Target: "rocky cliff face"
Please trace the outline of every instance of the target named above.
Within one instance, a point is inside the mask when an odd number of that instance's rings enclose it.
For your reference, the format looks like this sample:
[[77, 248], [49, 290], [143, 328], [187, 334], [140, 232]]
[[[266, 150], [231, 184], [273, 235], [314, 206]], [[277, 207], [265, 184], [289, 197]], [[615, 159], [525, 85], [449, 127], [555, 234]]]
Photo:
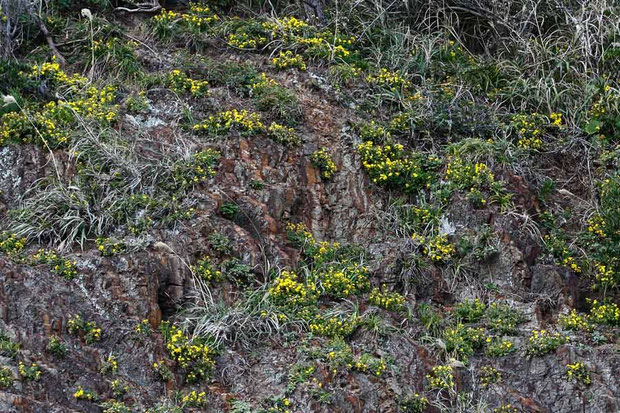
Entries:
[[[204, 4], [193, 4], [190, 9], [147, 16], [101, 11], [89, 25], [67, 18], [65, 30], [86, 35], [83, 51], [60, 45], [60, 52], [75, 51], [67, 67], [20, 56], [30, 65], [11, 71], [11, 90], [20, 100], [4, 107], [0, 132], [0, 217], [5, 230], [0, 237], [0, 412], [255, 412], [514, 412], [620, 412], [617, 288], [611, 190], [596, 191], [594, 181], [610, 188], [617, 176], [600, 165], [611, 157], [612, 145], [586, 155], [600, 167], [594, 172], [579, 161], [554, 162], [570, 137], [583, 144], [586, 133], [556, 114], [532, 114], [514, 131], [521, 112], [464, 75], [487, 66], [449, 39], [436, 39], [437, 56], [428, 57], [426, 79], [406, 67], [386, 69], [361, 33], [340, 33], [339, 14], [326, 13], [333, 24], [318, 28], [295, 18], [231, 17]], [[570, 186], [574, 172], [592, 174], [591, 181]], [[50, 17], [71, 15], [63, 8], [50, 10]], [[489, 125], [481, 125], [477, 104]], [[541, 135], [547, 147], [532, 143]], [[616, 82], [605, 93], [618, 93]], [[448, 74], [457, 62], [462, 71]]]

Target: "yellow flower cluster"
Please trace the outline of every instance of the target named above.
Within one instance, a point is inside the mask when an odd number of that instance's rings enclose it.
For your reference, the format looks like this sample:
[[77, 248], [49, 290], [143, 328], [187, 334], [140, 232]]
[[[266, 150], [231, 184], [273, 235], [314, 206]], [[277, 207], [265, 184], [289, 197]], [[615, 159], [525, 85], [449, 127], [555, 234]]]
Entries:
[[327, 180], [331, 179], [337, 170], [337, 168], [326, 149], [323, 148], [316, 151], [312, 154], [310, 159], [312, 163], [320, 172], [321, 177]]
[[34, 381], [38, 381], [41, 377], [41, 371], [36, 363], [31, 363], [31, 366], [26, 366], [23, 362], [19, 362], [18, 367], [19, 372], [22, 377], [26, 380]]
[[312, 234], [303, 223], [299, 223], [295, 224], [290, 222], [286, 224], [287, 239], [292, 242], [298, 247], [302, 248], [307, 247], [315, 247], [316, 242]]
[[358, 150], [362, 163], [373, 183], [395, 189], [399, 189], [407, 192], [414, 193], [422, 189], [429, 188], [431, 184], [436, 178], [434, 171], [439, 164], [439, 159], [433, 155], [425, 155], [405, 152], [403, 145], [399, 144], [376, 145], [371, 141], [366, 141], [358, 146]]
[[116, 96], [116, 88], [112, 85], [108, 85], [100, 89], [95, 87], [90, 87], [86, 89], [85, 97], [74, 100], [67, 101], [67, 105], [74, 110], [77, 114], [102, 123], [109, 123], [114, 121], [117, 117], [118, 105], [112, 105]]
[[282, 70], [290, 68], [297, 68], [302, 71], [306, 70], [307, 67], [301, 55], [294, 54], [292, 51], [288, 50], [280, 53], [277, 57], [272, 58], [271, 62], [277, 69]]
[[594, 274], [596, 281], [599, 286], [614, 286], [616, 282], [616, 273], [612, 267], [607, 265], [599, 264], [601, 263], [596, 263], [595, 266], [595, 274]]
[[191, 339], [184, 334], [180, 329], [173, 325], [170, 328], [169, 334], [166, 338], [166, 347], [172, 359], [177, 362], [180, 367], [188, 370], [186, 377], [187, 382], [195, 382], [207, 376], [215, 364], [213, 357], [213, 348], [197, 339]]
[[378, 124], [375, 120], [369, 121], [371, 122], [364, 123], [359, 126], [360, 136], [364, 141], [371, 141], [377, 143], [389, 139], [391, 135], [390, 131], [386, 128]]
[[17, 142], [28, 142], [43, 139], [53, 148], [66, 144], [68, 140], [68, 133], [62, 127], [69, 127], [76, 123], [75, 114], [105, 124], [112, 122], [116, 119], [119, 107], [113, 103], [116, 96], [116, 90], [114, 86], [107, 86], [100, 89], [93, 87], [82, 90], [86, 83], [86, 79], [78, 76], [69, 77], [64, 71], [60, 70], [58, 63], [52, 62], [38, 66], [34, 66], [30, 76], [34, 78], [44, 77], [53, 80], [55, 87], [65, 87], [70, 91], [68, 100], [61, 102], [48, 102], [40, 109], [30, 114], [10, 112], [2, 116], [2, 124], [0, 128], [0, 145], [10, 140]]
[[298, 281], [298, 277], [295, 273], [288, 271], [282, 271], [280, 275], [277, 277], [269, 291], [275, 302], [276, 302], [282, 305], [290, 305], [295, 306], [300, 305], [304, 305], [315, 300], [317, 296], [316, 287], [313, 283], [303, 283]]
[[478, 298], [475, 298], [473, 301], [471, 300], [464, 301], [458, 304], [454, 309], [454, 313], [458, 319], [467, 322], [476, 322], [480, 320], [484, 315], [486, 309], [486, 305]]
[[541, 356], [556, 350], [561, 345], [569, 342], [569, 337], [556, 332], [552, 333], [546, 330], [533, 330], [528, 340], [527, 344], [526, 353], [530, 355]]
[[148, 319], [144, 319], [137, 323], [134, 329], [134, 332], [138, 335], [143, 337], [147, 337], [151, 335], [152, 331], [152, 329], [150, 323]]
[[302, 33], [302, 32], [310, 26], [307, 23], [294, 17], [285, 17], [282, 19], [277, 19], [271, 22], [266, 22], [262, 24], [263, 29], [271, 32], [272, 38], [285, 37], [293, 35], [298, 35]]
[[454, 245], [450, 243], [446, 234], [440, 234], [433, 237], [427, 237], [417, 234], [413, 234], [412, 237], [414, 244], [422, 246], [422, 252], [434, 262], [439, 263], [448, 261], [452, 258], [456, 251]]
[[550, 121], [552, 126], [557, 126], [557, 127], [561, 126], [562, 122], [562, 114], [560, 113], [551, 113], [549, 116]]
[[604, 324], [614, 326], [620, 325], [620, 307], [615, 303], [603, 303], [596, 299], [591, 301], [591, 307], [589, 315], [589, 319], [594, 323], [599, 324]]
[[593, 103], [591, 107], [588, 112], [589, 117], [595, 119], [599, 118], [605, 115], [606, 111], [605, 105], [604, 104], [601, 99], [598, 101]]
[[572, 309], [568, 315], [561, 315], [557, 318], [559, 323], [564, 329], [577, 331], [578, 330], [586, 331], [586, 332], [590, 331], [594, 328], [588, 321], [586, 317], [582, 315], [579, 315], [575, 309]]
[[482, 387], [486, 387], [492, 384], [498, 383], [502, 381], [502, 376], [500, 372], [495, 368], [491, 366], [482, 366], [480, 369], [480, 383]]
[[47, 62], [40, 65], [33, 65], [28, 76], [33, 79], [39, 79], [44, 78], [52, 81], [59, 85], [67, 86], [73, 90], [77, 90], [82, 87], [85, 86], [88, 81], [86, 77], [76, 74], [69, 76], [61, 69], [60, 65], [56, 60], [55, 55], [51, 62]]
[[215, 280], [216, 282], [221, 276], [221, 272], [215, 268], [210, 257], [207, 256], [197, 262], [197, 265], [191, 267], [195, 275], [204, 280], [207, 281]]
[[378, 377], [384, 373], [387, 368], [387, 362], [382, 358], [375, 358], [365, 352], [359, 359], [355, 361], [354, 366], [355, 369], [362, 372], [370, 372], [374, 375]]
[[11, 257], [18, 255], [23, 249], [26, 245], [27, 241], [26, 238], [20, 238], [12, 233], [6, 232], [2, 232], [0, 235], [0, 252], [1, 252]]
[[182, 21], [186, 24], [189, 29], [194, 29], [200, 32], [201, 30], [206, 28], [212, 23], [220, 19], [218, 15], [212, 12], [210, 8], [206, 4], [199, 2], [192, 2], [190, 5], [190, 13], [181, 14]]
[[526, 319], [522, 312], [510, 306], [510, 305], [498, 302], [492, 302], [487, 309], [487, 327], [491, 330], [500, 334], [507, 335], [513, 335], [516, 331], [516, 327]]
[[113, 37], [104, 42], [97, 40], [93, 40], [92, 45], [93, 50], [98, 58], [107, 54], [112, 55], [122, 54], [134, 56], [132, 57], [135, 58], [134, 50], [138, 45], [136, 42], [131, 40], [127, 42], [119, 39], [118, 37]]
[[11, 370], [7, 367], [0, 367], [0, 389], [8, 388], [12, 386], [14, 382]]
[[567, 375], [570, 380], [574, 380], [582, 383], [585, 385], [590, 385], [592, 381], [589, 373], [585, 366], [583, 362], [578, 362], [567, 365]]
[[518, 413], [519, 411], [518, 409], [510, 404], [507, 404], [493, 409], [493, 413]]
[[75, 399], [82, 400], [91, 401], [89, 402], [95, 401], [97, 398], [97, 394], [89, 390], [85, 390], [82, 386], [78, 386], [77, 390], [76, 391], [73, 395]]
[[[216, 175], [215, 167], [217, 162], [221, 155], [218, 151], [210, 148], [208, 148], [193, 154], [191, 161], [186, 164], [179, 165], [174, 174], [176, 182], [180, 182], [182, 187], [186, 188], [211, 178]], [[190, 208], [189, 213], [193, 213], [193, 208]]]
[[195, 97], [203, 97], [208, 95], [208, 81], [198, 80], [191, 79], [184, 73], [177, 69], [175, 69], [166, 76], [166, 85], [172, 90], [178, 93], [183, 92], [188, 92]]
[[445, 329], [442, 335], [442, 340], [444, 341], [446, 351], [451, 354], [457, 359], [466, 362], [468, 361], [469, 357], [473, 355], [475, 350], [482, 347], [485, 341], [484, 330], [483, 328], [464, 327], [462, 324], [458, 324], [452, 328]]
[[251, 34], [244, 32], [238, 32], [229, 34], [228, 39], [228, 45], [242, 49], [256, 49], [263, 46], [267, 43], [267, 38], [263, 36], [252, 36]]
[[195, 390], [193, 390], [182, 397], [181, 401], [183, 406], [192, 407], [205, 407], [207, 403], [206, 393], [203, 391], [199, 392]]
[[3, 145], [10, 141], [18, 143], [32, 142], [35, 133], [26, 115], [20, 112], [9, 112], [0, 116], [0, 145]]
[[494, 175], [486, 164], [479, 162], [474, 164], [465, 161], [461, 158], [457, 156], [450, 159], [446, 169], [445, 176], [447, 181], [448, 181], [454, 186], [460, 189], [470, 190], [472, 188], [478, 188], [493, 183], [495, 179]]
[[51, 250], [39, 249], [32, 257], [33, 262], [36, 263], [47, 264], [54, 273], [61, 276], [66, 279], [71, 279], [77, 276], [77, 262], [65, 259], [58, 255], [57, 252]]
[[367, 267], [352, 264], [341, 266], [330, 265], [326, 270], [322, 270], [317, 274], [313, 274], [326, 294], [336, 298], [342, 298], [358, 294], [369, 288], [368, 271]]
[[334, 316], [326, 318], [321, 315], [316, 315], [310, 323], [309, 328], [313, 334], [326, 337], [346, 337], [353, 333], [359, 324], [360, 320], [359, 317], [341, 318], [343, 317]]
[[69, 333], [76, 335], [82, 333], [84, 334], [84, 337], [87, 344], [91, 344], [101, 339], [102, 331], [96, 324], [97, 323], [91, 321], [87, 322], [79, 315], [75, 315], [69, 319], [67, 325]]
[[272, 122], [267, 131], [270, 137], [276, 142], [286, 145], [295, 146], [300, 144], [301, 140], [293, 128], [286, 127], [275, 122]]
[[430, 387], [433, 389], [452, 389], [455, 385], [453, 369], [450, 365], [439, 365], [432, 368], [432, 373], [425, 376], [429, 382]]
[[272, 88], [278, 86], [278, 83], [274, 79], [270, 78], [263, 72], [262, 72], [258, 80], [251, 84], [250, 87], [254, 94], [260, 94], [267, 89]]
[[411, 82], [403, 77], [402, 75], [396, 72], [390, 71], [385, 68], [381, 68], [378, 73], [374, 75], [370, 74], [366, 76], [366, 81], [371, 84], [377, 85], [382, 87], [386, 87], [392, 90], [397, 90], [407, 88], [411, 85]]
[[126, 249], [126, 245], [122, 242], [113, 242], [110, 238], [104, 237], [97, 237], [96, 242], [97, 248], [102, 255], [103, 256], [112, 256], [124, 252]]
[[[523, 149], [541, 149], [543, 145], [543, 142], [541, 138], [544, 130], [545, 118], [544, 116], [537, 113], [532, 113], [531, 115], [523, 114], [514, 115], [511, 120], [511, 126], [516, 130], [518, 137], [518, 146]], [[554, 121], [559, 118], [554, 117]], [[561, 114], [559, 120], [561, 123]]]
[[486, 340], [487, 347], [485, 352], [487, 356], [496, 357], [500, 357], [505, 356], [510, 353], [516, 350], [514, 343], [509, 340], [500, 339], [498, 338], [492, 339], [491, 337], [487, 337]]
[[596, 215], [588, 220], [587, 225], [588, 223], [587, 230], [588, 232], [600, 238], [606, 238], [605, 229], [606, 224], [604, 218], [599, 215]]
[[565, 267], [570, 269], [576, 273], [580, 273], [582, 271], [580, 266], [577, 263], [574, 257], [569, 255], [568, 256], [569, 252], [567, 249], [563, 251], [565, 256], [563, 257], [561, 261], [561, 265], [565, 266]]
[[118, 371], [118, 361], [117, 357], [112, 354], [111, 354], [103, 361], [101, 369], [101, 373], [106, 374], [110, 374], [115, 375]]
[[239, 111], [233, 108], [233, 110], [221, 112], [216, 115], [212, 115], [206, 120], [193, 126], [194, 131], [199, 132], [220, 135], [227, 133], [234, 129], [243, 133], [254, 134], [260, 132], [265, 129], [259, 114], [245, 110]]
[[210, 24], [220, 19], [218, 15], [212, 12], [210, 8], [205, 4], [199, 2], [197, 3], [191, 2], [189, 13], [178, 13], [170, 10], [164, 11], [160, 14], [155, 16], [153, 19], [155, 23], [155, 30], [159, 35], [166, 36], [177, 24], [183, 26], [192, 31], [200, 32], [204, 29], [208, 28]]
[[154, 21], [162, 23], [171, 23], [178, 19], [180, 14], [173, 11], [169, 10], [165, 11], [153, 17]]
[[404, 307], [405, 301], [405, 297], [400, 294], [396, 292], [387, 292], [385, 286], [381, 290], [377, 287], [373, 288], [369, 295], [369, 302], [374, 305], [383, 308], [387, 310], [396, 311], [401, 311]]

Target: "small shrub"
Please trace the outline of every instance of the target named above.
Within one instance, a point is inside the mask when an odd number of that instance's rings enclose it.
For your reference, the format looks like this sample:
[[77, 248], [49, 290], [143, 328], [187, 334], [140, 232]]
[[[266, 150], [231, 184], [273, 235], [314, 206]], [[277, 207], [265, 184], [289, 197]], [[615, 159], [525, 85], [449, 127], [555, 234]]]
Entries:
[[210, 247], [218, 253], [223, 255], [227, 255], [231, 253], [232, 249], [232, 244], [229, 238], [223, 234], [218, 232], [214, 232], [214, 233], [208, 236], [207, 241]]

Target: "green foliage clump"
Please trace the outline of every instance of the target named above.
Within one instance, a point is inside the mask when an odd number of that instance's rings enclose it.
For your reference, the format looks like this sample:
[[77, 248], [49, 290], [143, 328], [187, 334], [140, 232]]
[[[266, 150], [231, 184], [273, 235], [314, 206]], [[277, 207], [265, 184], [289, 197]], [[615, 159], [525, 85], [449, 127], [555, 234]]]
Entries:
[[15, 342], [8, 336], [4, 333], [0, 332], [0, 355], [5, 357], [14, 358], [17, 354], [19, 350], [19, 344]]

